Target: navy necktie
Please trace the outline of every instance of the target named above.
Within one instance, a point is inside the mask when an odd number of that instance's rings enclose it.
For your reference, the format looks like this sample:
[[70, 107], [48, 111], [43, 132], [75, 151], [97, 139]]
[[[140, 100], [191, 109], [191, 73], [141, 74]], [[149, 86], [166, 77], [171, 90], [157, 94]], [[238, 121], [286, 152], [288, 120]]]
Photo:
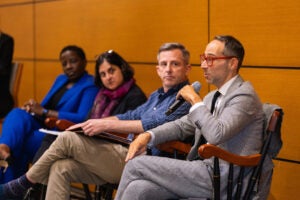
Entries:
[[210, 112], [213, 113], [215, 108], [216, 101], [217, 99], [221, 94], [219, 91], [216, 91], [213, 97], [212, 101], [211, 108]]
[[[221, 93], [218, 91], [216, 91], [213, 97], [212, 101], [211, 108], [210, 112], [213, 113], [214, 111], [217, 98], [219, 97]], [[203, 135], [201, 135], [200, 140], [200, 145], [204, 144], [208, 143], [207, 142]]]

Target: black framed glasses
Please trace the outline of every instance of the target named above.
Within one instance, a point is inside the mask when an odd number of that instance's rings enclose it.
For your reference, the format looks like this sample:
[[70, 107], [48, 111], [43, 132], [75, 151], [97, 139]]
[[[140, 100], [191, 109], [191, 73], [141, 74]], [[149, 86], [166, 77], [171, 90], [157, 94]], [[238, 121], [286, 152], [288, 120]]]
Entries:
[[201, 54], [200, 56], [200, 60], [201, 66], [204, 62], [205, 60], [206, 62], [206, 63], [208, 66], [212, 66], [213, 65], [213, 61], [215, 60], [222, 59], [227, 59], [236, 58], [236, 56], [206, 56], [205, 54]]

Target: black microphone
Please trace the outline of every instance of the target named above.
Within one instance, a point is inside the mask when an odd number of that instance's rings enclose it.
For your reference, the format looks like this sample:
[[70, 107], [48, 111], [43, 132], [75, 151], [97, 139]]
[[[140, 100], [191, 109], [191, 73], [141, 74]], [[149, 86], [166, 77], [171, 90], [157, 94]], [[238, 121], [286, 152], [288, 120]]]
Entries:
[[[178, 110], [178, 106], [179, 108], [185, 101], [180, 95], [176, 100], [168, 109], [165, 113], [166, 116], [167, 114], [167, 116], [174, 112], [177, 108]], [[201, 87], [201, 83], [197, 81], [195, 81], [192, 85], [192, 86], [194, 89], [197, 94], [199, 92]]]

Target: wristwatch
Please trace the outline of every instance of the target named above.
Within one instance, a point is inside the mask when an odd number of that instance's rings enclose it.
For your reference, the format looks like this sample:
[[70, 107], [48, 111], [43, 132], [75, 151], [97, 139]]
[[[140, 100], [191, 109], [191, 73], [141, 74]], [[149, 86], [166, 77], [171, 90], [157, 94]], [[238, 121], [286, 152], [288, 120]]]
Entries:
[[43, 117], [47, 117], [47, 115], [49, 111], [48, 109], [43, 109], [42, 114]]

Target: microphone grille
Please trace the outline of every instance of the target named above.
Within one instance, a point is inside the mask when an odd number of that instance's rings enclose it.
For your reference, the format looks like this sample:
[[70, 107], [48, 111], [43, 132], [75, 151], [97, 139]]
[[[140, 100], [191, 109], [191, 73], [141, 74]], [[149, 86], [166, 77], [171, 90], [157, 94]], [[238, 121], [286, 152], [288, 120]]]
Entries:
[[197, 94], [200, 90], [201, 88], [201, 83], [197, 81], [195, 81], [192, 85], [192, 86], [194, 89]]

